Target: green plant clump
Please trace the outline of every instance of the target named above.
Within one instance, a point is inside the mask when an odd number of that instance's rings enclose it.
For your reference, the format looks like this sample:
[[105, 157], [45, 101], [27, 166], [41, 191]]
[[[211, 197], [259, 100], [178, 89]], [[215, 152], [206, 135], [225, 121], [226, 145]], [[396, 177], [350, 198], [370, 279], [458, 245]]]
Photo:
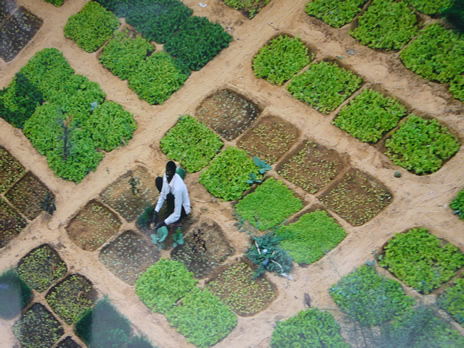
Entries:
[[438, 302], [439, 306], [447, 312], [462, 326], [464, 326], [464, 278], [460, 278], [455, 280], [453, 286], [447, 288], [443, 294], [438, 298]]
[[263, 8], [268, 4], [270, 0], [224, 0], [224, 3], [228, 6], [233, 8], [237, 10], [241, 10], [243, 12], [247, 15], [249, 19], [251, 19], [260, 12], [262, 8]]
[[56, 7], [60, 7], [63, 4], [64, 0], [44, 0], [47, 2], [52, 4]]
[[276, 326], [273, 332], [270, 344], [272, 348], [287, 348], [302, 347], [323, 348], [328, 347], [347, 348], [351, 346], [346, 344], [340, 334], [340, 326], [335, 320], [333, 316], [328, 312], [321, 311], [315, 308], [310, 308], [304, 311], [301, 311], [296, 315], [284, 321], [278, 321]]
[[183, 263], [179, 261], [175, 261], [167, 259], [160, 259], [158, 262], [148, 268], [136, 281], [136, 293], [144, 304], [154, 312], [165, 313], [175, 306], [176, 302], [186, 294], [192, 291], [197, 281], [193, 277], [193, 273], [189, 272]]
[[90, 53], [95, 51], [103, 45], [110, 38], [113, 33], [120, 25], [119, 19], [112, 12], [108, 11], [98, 3], [90, 0], [90, 2], [86, 3], [80, 12], [70, 17], [64, 28], [64, 36], [71, 39], [83, 50]]
[[126, 80], [137, 71], [138, 67], [156, 48], [147, 40], [138, 34], [135, 38], [131, 37], [127, 29], [126, 29], [121, 32], [117, 31], [114, 36], [103, 49], [99, 59], [100, 63], [121, 79]]
[[196, 172], [207, 166], [213, 157], [219, 152], [223, 145], [223, 143], [219, 137], [205, 125], [188, 115], [184, 115], [179, 117], [177, 124], [167, 132], [165, 136], [161, 139], [160, 144], [161, 150], [165, 153], [167, 157], [178, 162], [190, 173]]
[[416, 33], [418, 29], [416, 14], [403, 2], [399, 2], [394, 0], [374, 0], [363, 14], [358, 19], [358, 25], [354, 30], [350, 31], [350, 35], [361, 42], [362, 44], [375, 49], [400, 50]]
[[407, 115], [407, 109], [396, 100], [392, 98], [384, 96], [380, 93], [370, 89], [364, 89], [361, 93], [347, 105], [342, 108], [337, 116], [331, 123], [335, 125], [363, 142], [375, 143], [381, 139], [387, 132], [397, 126], [401, 118]]
[[416, 39], [409, 44], [400, 54], [400, 59], [408, 69], [428, 80], [443, 83], [448, 82], [462, 73], [464, 64], [464, 40], [463, 36], [455, 33], [451, 30], [446, 29], [438, 23], [428, 25], [420, 32]]
[[464, 187], [452, 201], [450, 204], [450, 208], [454, 210], [454, 214], [459, 216], [461, 220], [464, 220]]
[[446, 18], [446, 21], [451, 24], [454, 28], [454, 29], [460, 33], [464, 33], [464, 1], [462, 0], [456, 0], [452, 3], [454, 4], [449, 8], [443, 11], [441, 15]]
[[457, 247], [449, 243], [442, 245], [441, 240], [429, 233], [427, 229], [421, 227], [411, 229], [405, 233], [397, 233], [388, 243], [384, 250], [384, 254], [379, 256], [379, 265], [386, 268], [405, 284], [412, 287], [421, 293], [426, 294], [439, 287], [445, 282], [455, 275], [456, 271], [464, 265], [464, 254], [460, 252]]
[[463, 102], [464, 102], [464, 75], [459, 75], [454, 78], [454, 79], [450, 81], [449, 90], [451, 92], [455, 99], [457, 99]]
[[205, 186], [208, 191], [216, 197], [220, 198], [226, 201], [239, 199], [244, 191], [250, 187], [247, 181], [251, 174], [255, 174], [258, 180], [263, 177], [258, 171], [259, 168], [254, 164], [253, 160], [248, 157], [246, 151], [228, 146], [222, 153], [215, 157], [208, 168], [202, 172], [200, 177], [199, 182]]
[[406, 3], [418, 11], [428, 15], [433, 15], [442, 13], [445, 10], [450, 8], [456, 0], [437, 0], [433, 1], [423, 0], [405, 0], [405, 4]]
[[262, 184], [257, 187], [255, 191], [249, 194], [239, 201], [235, 208], [240, 217], [246, 220], [261, 231], [268, 230], [278, 225], [291, 215], [303, 208], [303, 204], [301, 200], [294, 195], [293, 191], [288, 188], [284, 183], [273, 178], [269, 178]]
[[253, 58], [252, 65], [255, 76], [259, 78], [264, 78], [272, 84], [281, 85], [290, 79], [313, 60], [313, 55], [299, 37], [292, 38], [286, 35], [280, 35], [261, 48], [255, 57]]
[[433, 173], [442, 167], [445, 161], [452, 157], [460, 149], [460, 143], [458, 139], [449, 132], [447, 128], [434, 119], [428, 120], [414, 115], [410, 115], [404, 124], [403, 122], [399, 128], [392, 133], [391, 138], [386, 140], [387, 155], [394, 163], [418, 175]]
[[346, 231], [332, 218], [327, 215], [326, 211], [320, 210], [310, 213], [304, 214], [298, 221], [287, 226], [283, 226], [277, 230], [277, 234], [283, 238], [280, 244], [283, 249], [287, 251], [296, 263], [305, 264], [310, 264], [319, 260], [327, 253], [339, 244], [346, 237]]
[[173, 37], [168, 39], [163, 48], [167, 52], [179, 60], [191, 70], [199, 70], [217, 55], [222, 49], [226, 48], [233, 39], [229, 33], [225, 32], [219, 23], [212, 23], [205, 17], [192, 16], [181, 25], [179, 29]]
[[136, 72], [129, 76], [129, 86], [141, 99], [146, 100], [150, 105], [161, 104], [165, 101], [176, 91], [182, 86], [188, 77], [190, 72], [186, 70], [178, 61], [165, 52], [156, 52], [140, 64]]
[[318, 0], [314, 0], [307, 3], [305, 11], [308, 15], [313, 16], [320, 19], [334, 28], [339, 28], [352, 21], [355, 16], [360, 12], [367, 0], [338, 0], [332, 1]]
[[339, 105], [353, 94], [360, 86], [362, 82], [362, 78], [348, 70], [340, 67], [335, 63], [322, 61], [316, 64], [311, 64], [307, 70], [293, 78], [287, 88], [290, 93], [297, 99], [310, 105], [317, 110], [324, 113], [328, 113], [336, 109]]
[[359, 322], [363, 326], [376, 326], [389, 321], [405, 311], [414, 304], [414, 300], [405, 294], [399, 282], [382, 276], [378, 275], [373, 265], [365, 264], [343, 278], [329, 289], [329, 293], [339, 307], [351, 317]]
[[33, 297], [32, 289], [22, 280], [16, 270], [12, 268], [3, 272], [0, 276], [0, 317], [7, 320], [17, 316], [29, 304]]
[[228, 335], [237, 324], [237, 316], [223, 303], [216, 296], [211, 294], [207, 289], [202, 289], [195, 287], [182, 298], [181, 303], [166, 313], [167, 321], [188, 339], [186, 340], [201, 348], [210, 347]]

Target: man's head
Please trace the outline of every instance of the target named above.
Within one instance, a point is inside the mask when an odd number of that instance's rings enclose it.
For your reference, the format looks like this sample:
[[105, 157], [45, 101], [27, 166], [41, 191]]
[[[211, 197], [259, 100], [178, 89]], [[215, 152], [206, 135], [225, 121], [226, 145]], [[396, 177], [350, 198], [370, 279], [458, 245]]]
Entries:
[[172, 180], [176, 171], [176, 166], [175, 162], [171, 161], [168, 161], [166, 165], [166, 176], [168, 183]]

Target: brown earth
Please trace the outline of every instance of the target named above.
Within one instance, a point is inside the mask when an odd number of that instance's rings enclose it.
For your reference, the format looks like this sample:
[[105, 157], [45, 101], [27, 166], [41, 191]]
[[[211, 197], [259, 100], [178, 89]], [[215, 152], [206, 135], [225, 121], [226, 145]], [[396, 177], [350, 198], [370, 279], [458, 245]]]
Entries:
[[[348, 35], [350, 24], [336, 31], [304, 13], [305, 0], [272, 0], [253, 20], [249, 20], [237, 11], [227, 7], [219, 0], [203, 0], [204, 7], [196, 0], [183, 0], [195, 13], [218, 22], [233, 35], [235, 41], [199, 72], [194, 72], [183, 87], [161, 106], [152, 106], [141, 100], [128, 87], [127, 83], [114, 76], [97, 62], [98, 51], [89, 55], [63, 36], [63, 28], [69, 16], [78, 12], [86, 0], [66, 0], [60, 9], [38, 0], [17, 0], [18, 3], [43, 19], [43, 25], [31, 42], [10, 63], [0, 62], [0, 88], [7, 86], [17, 71], [38, 51], [49, 46], [60, 49], [75, 71], [99, 83], [109, 99], [121, 104], [134, 115], [139, 127], [129, 144], [106, 155], [96, 171], [90, 173], [79, 185], [57, 178], [49, 168], [46, 159], [37, 152], [21, 132], [0, 119], [0, 143], [55, 194], [57, 210], [51, 218], [41, 215], [0, 251], [0, 271], [16, 265], [19, 260], [32, 249], [46, 242], [56, 248], [73, 272], [81, 274], [91, 280], [100, 294], [106, 294], [122, 313], [128, 317], [136, 328], [160, 347], [193, 347], [168, 324], [164, 316], [151, 313], [136, 296], [134, 288], [112, 274], [98, 259], [98, 252], [84, 251], [71, 241], [65, 228], [74, 215], [119, 177], [139, 165], [146, 166], [155, 176], [162, 173], [166, 158], [159, 148], [159, 140], [176, 121], [179, 114], [194, 114], [202, 100], [218, 90], [229, 89], [244, 95], [264, 110], [259, 117], [271, 115], [280, 117], [293, 123], [301, 132], [299, 141], [307, 138], [336, 151], [351, 165], [375, 177], [393, 193], [393, 201], [378, 216], [361, 226], [355, 227], [333, 214], [348, 233], [344, 241], [321, 260], [307, 267], [295, 267], [290, 279], [271, 275], [269, 279], [277, 286], [278, 297], [266, 310], [251, 317], [239, 317], [237, 327], [216, 347], [268, 347], [276, 320], [289, 318], [305, 308], [304, 293], [310, 294], [311, 306], [331, 311], [343, 325], [343, 336], [352, 340], [357, 334], [329, 297], [328, 289], [342, 277], [365, 262], [373, 259], [373, 255], [394, 233], [418, 226], [425, 226], [436, 235], [449, 241], [464, 250], [464, 222], [453, 216], [448, 204], [464, 185], [464, 147], [434, 175], [417, 176], [395, 166], [373, 146], [362, 143], [330, 124], [338, 109], [328, 115], [323, 115], [293, 98], [283, 86], [274, 86], [262, 79], [254, 78], [251, 66], [252, 58], [268, 40], [282, 33], [300, 37], [316, 54], [316, 59], [337, 58], [363, 78], [367, 85], [375, 84], [407, 105], [410, 111], [431, 116], [444, 123], [464, 141], [464, 109], [462, 104], [452, 98], [445, 86], [425, 81], [406, 69], [401, 63], [396, 52], [376, 52], [361, 45]], [[247, 236], [235, 229], [231, 203], [215, 200], [198, 181], [199, 174], [193, 174], [186, 177], [193, 205], [193, 214], [214, 221], [221, 226], [238, 258], [247, 247]], [[17, 342], [11, 330], [14, 320], [0, 322], [1, 347], [13, 347]], [[319, 203], [319, 199], [290, 184], [309, 206]], [[406, 291], [427, 303], [435, 301], [436, 294], [421, 296], [405, 286]], [[123, 222], [121, 230], [135, 230], [134, 223]], [[401, 179], [393, 176], [395, 170], [402, 173]], [[169, 251], [163, 251], [161, 256], [169, 257]], [[44, 301], [41, 294], [36, 300]], [[73, 329], [65, 325], [68, 333]], [[226, 144], [237, 144], [235, 140]]]

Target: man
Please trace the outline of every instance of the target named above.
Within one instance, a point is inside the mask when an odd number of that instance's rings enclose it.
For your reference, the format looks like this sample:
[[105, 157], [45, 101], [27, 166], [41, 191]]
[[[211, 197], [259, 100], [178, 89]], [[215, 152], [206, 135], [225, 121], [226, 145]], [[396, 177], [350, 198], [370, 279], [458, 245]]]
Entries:
[[[166, 171], [163, 178], [157, 176], [155, 183], [157, 188], [160, 193], [158, 201], [154, 211], [155, 230], [159, 229], [160, 227], [167, 226], [174, 224], [179, 224], [181, 219], [188, 215], [190, 212], [190, 203], [189, 196], [186, 185], [180, 175], [176, 173], [176, 165], [173, 161], [169, 161], [166, 165]], [[157, 222], [158, 215], [165, 201], [167, 201], [167, 212], [168, 216], [163, 222]]]

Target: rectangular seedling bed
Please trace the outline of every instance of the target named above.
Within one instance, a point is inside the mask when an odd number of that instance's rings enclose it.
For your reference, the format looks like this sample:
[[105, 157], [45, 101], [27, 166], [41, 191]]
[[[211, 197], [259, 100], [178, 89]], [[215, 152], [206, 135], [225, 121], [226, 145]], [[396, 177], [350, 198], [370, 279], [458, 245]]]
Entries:
[[19, 7], [16, 11], [6, 22], [0, 29], [0, 57], [7, 62], [15, 58], [17, 54], [21, 51], [34, 36], [41, 26], [43, 21], [27, 10], [23, 7]]
[[153, 244], [132, 231], [126, 231], [115, 239], [101, 250], [99, 256], [100, 261], [114, 274], [119, 278], [131, 285], [134, 285], [139, 275], [143, 273], [147, 268], [159, 260], [160, 254]]
[[10, 240], [17, 236], [27, 225], [27, 221], [18, 213], [0, 196], [0, 248], [2, 248], [8, 244]]
[[25, 169], [18, 160], [7, 151], [4, 147], [0, 146], [0, 193], [4, 192], [21, 177], [25, 174]]
[[69, 236], [74, 243], [84, 250], [95, 251], [114, 235], [117, 234], [121, 223], [117, 216], [102, 204], [96, 201], [91, 201], [73, 218], [66, 228]]
[[258, 117], [262, 110], [259, 106], [245, 97], [231, 90], [223, 89], [213, 94], [202, 101], [196, 112], [196, 117], [202, 122], [208, 126], [225, 139], [230, 141], [234, 139], [244, 132], [254, 121]]
[[143, 213], [144, 209], [148, 206], [153, 206], [156, 202], [159, 194], [155, 186], [155, 178], [151, 176], [146, 168], [140, 166], [132, 170], [130, 170], [106, 188], [100, 195], [103, 202], [108, 205], [120, 214], [125, 219], [130, 222], [134, 221], [137, 217]]
[[262, 277], [254, 278], [252, 266], [244, 259], [231, 265], [221, 267], [207, 284], [206, 288], [221, 299], [227, 305], [238, 315], [246, 317], [254, 315], [266, 309], [277, 296], [277, 291], [274, 285], [263, 276]]
[[14, 0], [4, 0], [0, 2], [0, 28], [2, 24], [2, 23], [7, 17], [13, 13], [16, 7], [16, 4]]
[[320, 19], [334, 28], [339, 28], [352, 21], [357, 14], [361, 11], [367, 0], [337, 0], [333, 1], [319, 0], [313, 0], [315, 1], [308, 2], [304, 11], [309, 15]]
[[392, 199], [392, 195], [384, 185], [360, 170], [352, 168], [326, 192], [320, 197], [321, 201], [330, 209], [354, 226], [359, 226], [364, 224], [376, 216], [385, 207], [391, 203]]
[[204, 278], [223, 263], [234, 251], [225, 237], [222, 229], [215, 221], [205, 221], [198, 224], [193, 225], [187, 230], [184, 244], [172, 250], [171, 255], [171, 259], [180, 261], [184, 263], [188, 270], [194, 274], [195, 278], [200, 279]]
[[44, 244], [32, 250], [19, 261], [18, 266], [18, 273], [20, 274], [21, 278], [25, 280], [27, 284], [40, 293], [43, 292], [51, 286], [58, 280], [66, 275], [68, 270], [66, 264], [52, 247], [47, 244]]
[[25, 216], [30, 220], [32, 220], [38, 216], [44, 209], [43, 205], [47, 197], [54, 197], [50, 190], [34, 175], [30, 172], [27, 172], [13, 187], [6, 192], [5, 197]]
[[347, 161], [344, 159], [334, 150], [308, 140], [303, 142], [281, 161], [276, 169], [278, 174], [294, 184], [299, 186], [307, 192], [312, 194], [316, 193], [325, 187], [340, 174], [347, 164]]
[[247, 151], [248, 154], [255, 156], [269, 164], [272, 164], [276, 162], [290, 149], [297, 139], [300, 133], [297, 127], [277, 116], [268, 116], [262, 118], [239, 139], [237, 146]]

